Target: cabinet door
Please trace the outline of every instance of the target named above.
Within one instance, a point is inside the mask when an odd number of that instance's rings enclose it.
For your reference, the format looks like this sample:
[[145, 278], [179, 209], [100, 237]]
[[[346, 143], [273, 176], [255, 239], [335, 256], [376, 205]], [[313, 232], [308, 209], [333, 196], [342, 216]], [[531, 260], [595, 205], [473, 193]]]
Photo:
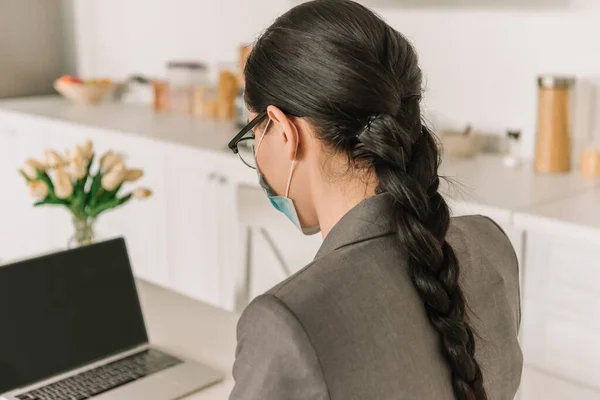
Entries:
[[139, 277], [159, 285], [168, 286], [170, 282], [167, 252], [167, 200], [170, 195], [167, 190], [165, 179], [165, 155], [164, 144], [132, 136], [117, 136], [115, 140], [114, 149], [122, 153], [126, 165], [130, 168], [140, 168], [144, 170], [144, 175], [138, 182], [125, 184], [122, 190], [123, 196], [137, 187], [147, 187], [153, 191], [153, 195], [149, 198], [141, 200], [133, 199], [121, 208], [109, 212], [114, 219], [108, 221], [112, 226], [116, 226], [117, 220], [121, 223], [122, 232], [126, 239], [132, 265], [135, 274]]
[[529, 368], [525, 368], [523, 373], [521, 386], [517, 400], [563, 400], [567, 399], [586, 400], [596, 400], [600, 398], [600, 392], [586, 386], [577, 384], [566, 380], [563, 380], [555, 376], [545, 374], [537, 370]]
[[171, 286], [184, 294], [200, 300], [220, 307], [220, 272], [218, 258], [217, 222], [218, 199], [215, 193], [214, 183], [216, 176], [211, 167], [214, 163], [210, 153], [175, 145], [166, 145], [166, 183], [169, 196], [167, 205], [168, 228], [167, 226], [168, 260], [171, 271]]
[[529, 232], [526, 243], [526, 266], [522, 335], [522, 344], [526, 362], [551, 374], [600, 389], [600, 348], [597, 344], [597, 333], [600, 328], [600, 271], [598, 267], [598, 249], [597, 242], [576, 240], [553, 233], [541, 233]]
[[43, 154], [42, 135], [39, 125], [24, 117], [7, 113], [0, 113], [0, 191], [2, 195], [0, 203], [0, 262], [7, 262], [17, 259], [30, 257], [49, 250], [47, 239], [48, 235], [47, 212], [42, 208], [33, 208], [34, 199], [30, 195], [25, 181], [17, 172], [27, 158], [34, 157], [40, 159]]

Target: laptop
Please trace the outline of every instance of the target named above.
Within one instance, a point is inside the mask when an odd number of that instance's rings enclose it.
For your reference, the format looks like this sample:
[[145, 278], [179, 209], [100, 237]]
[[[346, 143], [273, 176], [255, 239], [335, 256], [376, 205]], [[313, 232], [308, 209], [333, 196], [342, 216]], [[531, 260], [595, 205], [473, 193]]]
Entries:
[[11, 400], [75, 400], [91, 398], [98, 400], [167, 400], [179, 398], [221, 380], [222, 374], [206, 366], [171, 354], [150, 345], [124, 239], [115, 239], [96, 244], [15, 263], [0, 268], [0, 398]]

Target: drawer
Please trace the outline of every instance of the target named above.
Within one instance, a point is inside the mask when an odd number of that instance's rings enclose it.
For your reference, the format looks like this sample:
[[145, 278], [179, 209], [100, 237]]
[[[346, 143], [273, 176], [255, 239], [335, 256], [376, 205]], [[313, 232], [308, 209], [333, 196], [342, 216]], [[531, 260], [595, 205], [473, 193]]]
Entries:
[[526, 364], [564, 378], [600, 389], [600, 347], [597, 340], [600, 327], [598, 320], [587, 320], [563, 311], [540, 305], [530, 301], [525, 301], [524, 308], [527, 317], [523, 319], [521, 339]]

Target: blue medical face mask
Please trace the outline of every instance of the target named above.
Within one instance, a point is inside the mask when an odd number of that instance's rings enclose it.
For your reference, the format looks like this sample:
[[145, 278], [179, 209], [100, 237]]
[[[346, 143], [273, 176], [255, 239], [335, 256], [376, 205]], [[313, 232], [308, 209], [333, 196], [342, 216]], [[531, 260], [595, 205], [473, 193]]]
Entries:
[[[278, 196], [266, 181], [260, 171], [256, 157], [264, 138], [271, 123], [270, 118], [265, 126], [263, 134], [257, 145], [254, 153], [256, 169], [259, 182], [274, 208], [286, 215], [293, 224], [306, 235], [312, 235], [321, 231], [319, 226], [303, 228], [300, 222], [293, 200], [288, 197], [291, 184], [291, 181], [295, 167], [296, 161], [297, 148], [291, 167], [288, 179], [285, 196]], [[298, 133], [296, 127], [294, 126], [297, 137]], [[299, 141], [297, 139], [297, 147]]]

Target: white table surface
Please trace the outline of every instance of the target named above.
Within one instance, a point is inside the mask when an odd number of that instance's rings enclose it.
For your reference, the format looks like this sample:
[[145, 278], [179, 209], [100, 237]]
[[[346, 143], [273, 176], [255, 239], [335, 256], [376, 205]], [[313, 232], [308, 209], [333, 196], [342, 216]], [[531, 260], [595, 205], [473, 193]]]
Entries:
[[187, 397], [186, 400], [227, 400], [233, 386], [231, 371], [235, 356], [237, 315], [202, 303], [151, 284], [138, 280], [138, 289], [145, 318], [151, 342], [156, 345], [177, 355], [185, 356], [203, 363], [223, 372], [226, 377], [224, 381]]

